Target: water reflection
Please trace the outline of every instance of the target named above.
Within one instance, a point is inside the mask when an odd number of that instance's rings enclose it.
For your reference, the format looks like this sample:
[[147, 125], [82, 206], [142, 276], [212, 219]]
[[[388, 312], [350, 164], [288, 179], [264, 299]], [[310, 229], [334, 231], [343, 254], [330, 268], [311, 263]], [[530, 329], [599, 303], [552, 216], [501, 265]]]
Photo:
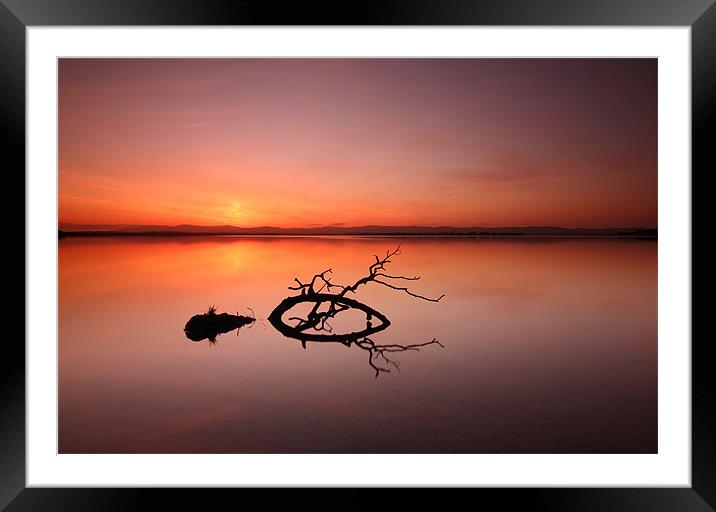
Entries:
[[[347, 292], [355, 294], [360, 286], [370, 283], [379, 284], [429, 302], [439, 302], [445, 295], [432, 298], [415, 293], [408, 288], [395, 285], [388, 281], [417, 281], [421, 277], [386, 274], [386, 265], [390, 263], [392, 257], [400, 255], [400, 244], [394, 251], [387, 251], [384, 257], [374, 256], [375, 262], [369, 266], [368, 274], [351, 285], [340, 285], [331, 281], [332, 268], [314, 275], [307, 284], [295, 278], [297, 285], [288, 287], [290, 290], [299, 291], [299, 295], [289, 296], [277, 305], [268, 317], [269, 323], [283, 335], [300, 341], [305, 350], [307, 342], [337, 342], [349, 347], [353, 344], [369, 353], [368, 363], [375, 371], [376, 378], [381, 372], [389, 373], [391, 367], [399, 371], [400, 365], [398, 361], [390, 358], [385, 354], [413, 350], [432, 344], [442, 345], [435, 338], [428, 342], [408, 345], [391, 344], [387, 345], [377, 345], [369, 336], [384, 330], [391, 324], [388, 318], [381, 312], [355, 299], [346, 297]], [[365, 315], [365, 328], [349, 331], [335, 333], [332, 323], [336, 317], [347, 312], [360, 312]], [[283, 316], [300, 305], [309, 305], [308, 313], [295, 314], [284, 321]], [[380, 322], [374, 326], [374, 320]], [[330, 293], [334, 288], [337, 293]]]
[[[342, 237], [77, 237], [59, 241], [58, 452], [71, 453], [656, 453], [658, 448], [658, 319], [657, 241], [634, 239], [527, 239]], [[307, 343], [307, 354], [298, 340], [286, 337], [263, 319], [287, 296], [301, 293], [285, 289], [295, 281], [332, 267], [335, 283], [351, 284], [367, 273], [372, 254], [384, 255], [401, 241], [403, 254], [387, 267], [391, 274], [420, 275], [422, 280], [391, 282], [429, 297], [448, 296], [435, 304], [374, 283], [359, 287], [359, 294], [345, 294], [386, 315], [391, 326], [367, 337], [378, 345], [424, 343], [436, 337], [447, 349], [430, 345], [417, 351], [383, 353], [403, 362], [399, 379], [393, 366], [375, 354], [374, 362], [393, 371], [375, 380], [366, 350], [338, 343]], [[240, 328], [241, 343], [232, 343], [235, 331], [218, 335], [216, 344], [189, 341], [182, 329], [191, 315], [203, 312], [213, 303], [221, 314], [249, 304], [256, 313], [256, 323]], [[366, 312], [353, 309], [328, 320], [337, 335], [365, 328]], [[299, 304], [283, 317], [303, 316], [313, 304]]]

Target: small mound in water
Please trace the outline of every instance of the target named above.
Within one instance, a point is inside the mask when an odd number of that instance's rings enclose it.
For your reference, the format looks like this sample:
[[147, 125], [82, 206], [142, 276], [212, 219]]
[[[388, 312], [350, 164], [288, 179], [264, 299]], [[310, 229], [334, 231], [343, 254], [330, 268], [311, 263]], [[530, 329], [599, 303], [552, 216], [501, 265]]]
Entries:
[[255, 322], [255, 318], [239, 315], [234, 315], [226, 313], [221, 313], [217, 314], [214, 305], [206, 313], [195, 315], [189, 319], [184, 328], [185, 335], [189, 339], [196, 342], [208, 339], [210, 343], [215, 343], [218, 335], [237, 329]]

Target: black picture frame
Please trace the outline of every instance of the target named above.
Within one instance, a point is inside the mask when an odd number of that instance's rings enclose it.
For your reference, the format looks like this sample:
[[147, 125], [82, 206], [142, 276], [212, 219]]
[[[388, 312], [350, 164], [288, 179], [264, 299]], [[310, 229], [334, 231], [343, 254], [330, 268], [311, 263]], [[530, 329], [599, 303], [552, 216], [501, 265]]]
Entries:
[[[25, 268], [24, 221], [22, 250], [19, 245], [21, 227], [18, 212], [24, 212], [24, 174], [19, 171], [25, 168], [25, 36], [27, 27], [53, 25], [536, 25], [691, 26], [692, 63], [692, 234], [700, 217], [693, 214], [696, 195], [705, 193], [706, 187], [693, 187], [695, 174], [704, 175], [714, 166], [709, 160], [716, 115], [716, 0], [508, 0], [496, 1], [452, 0], [447, 1], [403, 0], [352, 3], [244, 1], [223, 2], [195, 0], [0, 0], [0, 129], [7, 184], [15, 177], [12, 196], [23, 205], [13, 205], [10, 198], [3, 203], [6, 239], [18, 244], [1, 255], [7, 269]], [[533, 488], [471, 489], [459, 497], [473, 504], [499, 503], [500, 509], [575, 510], [598, 510], [701, 511], [716, 510], [716, 402], [710, 394], [716, 385], [708, 353], [708, 340], [692, 334], [692, 486], [688, 488]], [[17, 335], [24, 337], [24, 324], [11, 305], [6, 313], [23, 333], [8, 333], [3, 351], [0, 394], [0, 508], [10, 511], [33, 510], [139, 510], [160, 508], [209, 508], [213, 500], [235, 499], [237, 492], [250, 493], [248, 489], [131, 489], [25, 488], [25, 353]], [[351, 489], [350, 505], [374, 506], [373, 490]], [[693, 258], [695, 243], [692, 235], [692, 275], [699, 260]], [[334, 499], [347, 503], [345, 492]], [[702, 279], [692, 292], [706, 285]], [[692, 333], [695, 308], [692, 299]]]

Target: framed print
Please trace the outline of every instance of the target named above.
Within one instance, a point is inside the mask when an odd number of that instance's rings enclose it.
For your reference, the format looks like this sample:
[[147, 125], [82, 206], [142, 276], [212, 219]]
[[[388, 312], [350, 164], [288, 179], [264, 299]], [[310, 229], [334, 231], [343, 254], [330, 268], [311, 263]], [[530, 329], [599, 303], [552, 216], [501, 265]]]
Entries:
[[[708, 0], [655, 5], [547, 2], [523, 5], [459, 2], [455, 4], [388, 2], [347, 16], [306, 4], [286, 8], [190, 2], [4, 2], [2, 19], [4, 141], [24, 173], [24, 203], [25, 219], [25, 347], [10, 346], [3, 390], [2, 503], [9, 510], [134, 509], [168, 503], [170, 488], [349, 487], [359, 500], [358, 487], [465, 487], [499, 503], [548, 510], [712, 510], [716, 505], [711, 374], [704, 341], [692, 334], [693, 169], [705, 168], [714, 109], [716, 9]], [[207, 489], [175, 491], [184, 506], [205, 506]]]

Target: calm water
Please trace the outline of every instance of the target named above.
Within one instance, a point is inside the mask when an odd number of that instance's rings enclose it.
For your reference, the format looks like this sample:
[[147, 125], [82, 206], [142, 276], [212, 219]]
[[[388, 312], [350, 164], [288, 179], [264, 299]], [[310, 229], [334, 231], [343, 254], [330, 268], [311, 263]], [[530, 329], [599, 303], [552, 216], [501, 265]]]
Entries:
[[[59, 243], [59, 451], [65, 453], [102, 452], [322, 452], [415, 453], [655, 452], [657, 448], [657, 245], [655, 241], [587, 239], [481, 239], [129, 237], [64, 239]], [[422, 276], [410, 288], [424, 295], [447, 295], [438, 303], [426, 302], [374, 284], [363, 286], [355, 297], [389, 317], [391, 326], [371, 337], [377, 344], [412, 344], [438, 339], [442, 344], [393, 355], [402, 368], [376, 377], [364, 350], [335, 343], [301, 343], [280, 334], [264, 319], [289, 292], [294, 277], [309, 279], [315, 273], [332, 267], [335, 282], [348, 284], [365, 275], [374, 255], [393, 248], [402, 242], [402, 252], [388, 268], [391, 273]], [[214, 304], [219, 312], [257, 314], [254, 326], [218, 336], [216, 345], [188, 340], [182, 330], [188, 319]]]

